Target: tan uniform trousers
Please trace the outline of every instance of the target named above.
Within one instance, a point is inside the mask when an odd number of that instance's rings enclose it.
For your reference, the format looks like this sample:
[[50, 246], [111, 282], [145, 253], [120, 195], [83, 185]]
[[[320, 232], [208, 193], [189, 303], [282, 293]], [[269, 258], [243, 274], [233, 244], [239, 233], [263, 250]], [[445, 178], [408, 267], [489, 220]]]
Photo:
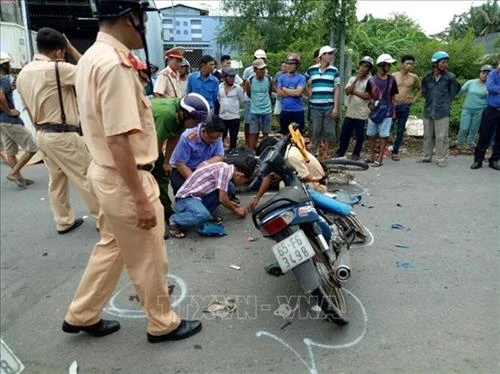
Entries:
[[97, 219], [99, 211], [99, 206], [95, 197], [91, 192], [89, 183], [87, 180], [87, 170], [90, 163], [91, 157], [81, 136], [74, 132], [62, 133], [46, 133], [40, 130], [37, 134], [37, 142], [43, 160], [49, 172], [49, 183], [48, 190], [51, 208], [56, 222], [57, 230], [64, 230], [70, 228], [74, 223], [76, 217], [70, 203], [69, 196], [68, 179], [76, 186], [85, 202], [92, 216]]
[[93, 190], [99, 202], [103, 216], [98, 217], [101, 230], [101, 240], [96, 244], [65, 319], [70, 324], [85, 326], [99, 322], [101, 312], [116, 286], [125, 264], [132, 283], [136, 290], [141, 304], [149, 320], [147, 331], [153, 335], [161, 335], [173, 331], [180, 323], [180, 319], [172, 309], [166, 285], [166, 279], [168, 267], [165, 243], [163, 237], [164, 232], [163, 209], [159, 199], [159, 188], [151, 173], [139, 170], [142, 179], [144, 190], [155, 208], [158, 225], [149, 230], [140, 229], [136, 225], [135, 203], [128, 188], [118, 172], [114, 169], [97, 166], [94, 162], [90, 164], [88, 176]]
[[449, 117], [437, 119], [430, 119], [423, 117], [424, 131], [423, 158], [431, 161], [433, 154], [434, 147], [436, 150], [436, 156], [437, 162], [447, 162], [449, 154]]

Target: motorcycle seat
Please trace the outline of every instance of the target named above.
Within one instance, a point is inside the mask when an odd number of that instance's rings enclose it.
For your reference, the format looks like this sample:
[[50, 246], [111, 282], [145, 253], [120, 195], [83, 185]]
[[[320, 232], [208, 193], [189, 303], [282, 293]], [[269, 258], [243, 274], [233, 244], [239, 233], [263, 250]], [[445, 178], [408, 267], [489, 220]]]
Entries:
[[306, 193], [302, 189], [291, 187], [286, 187], [281, 189], [277, 194], [257, 207], [255, 211], [255, 215], [261, 217], [267, 215], [270, 211], [288, 206], [309, 202], [311, 200]]

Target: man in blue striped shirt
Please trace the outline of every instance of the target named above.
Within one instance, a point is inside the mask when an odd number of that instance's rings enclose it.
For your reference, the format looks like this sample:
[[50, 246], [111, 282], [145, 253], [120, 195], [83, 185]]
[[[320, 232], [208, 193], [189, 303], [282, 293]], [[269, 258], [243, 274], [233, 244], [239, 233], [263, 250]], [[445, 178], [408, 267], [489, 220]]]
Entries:
[[318, 159], [322, 161], [329, 158], [329, 152], [330, 144], [336, 140], [336, 126], [335, 119], [339, 114], [339, 93], [340, 75], [338, 69], [331, 65], [332, 57], [335, 49], [329, 46], [325, 46], [320, 49], [319, 56], [319, 63], [310, 67], [307, 71], [308, 81], [308, 90], [310, 98], [309, 102], [311, 111], [311, 138], [313, 146], [313, 153], [318, 153]]

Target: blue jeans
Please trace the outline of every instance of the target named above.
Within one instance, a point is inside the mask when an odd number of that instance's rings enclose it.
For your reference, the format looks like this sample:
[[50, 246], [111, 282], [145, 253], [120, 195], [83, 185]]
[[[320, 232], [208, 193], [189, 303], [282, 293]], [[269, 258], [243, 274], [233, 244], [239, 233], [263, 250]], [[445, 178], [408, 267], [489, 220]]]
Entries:
[[192, 197], [186, 197], [188, 198], [176, 199], [176, 212], [170, 218], [172, 223], [179, 226], [192, 226], [199, 225], [206, 222], [210, 221], [211, 215], [209, 211], [205, 205], [204, 205], [203, 201]]
[[410, 112], [411, 104], [399, 104], [395, 106], [396, 118], [394, 120], [397, 126], [397, 130], [396, 139], [393, 145], [392, 154], [398, 154], [400, 146], [403, 142], [406, 124]]
[[457, 139], [457, 146], [464, 146], [466, 142], [469, 148], [473, 148], [476, 144], [476, 139], [478, 132], [482, 116], [483, 108], [479, 109], [471, 109], [463, 108], [461, 114], [460, 123], [460, 127]]

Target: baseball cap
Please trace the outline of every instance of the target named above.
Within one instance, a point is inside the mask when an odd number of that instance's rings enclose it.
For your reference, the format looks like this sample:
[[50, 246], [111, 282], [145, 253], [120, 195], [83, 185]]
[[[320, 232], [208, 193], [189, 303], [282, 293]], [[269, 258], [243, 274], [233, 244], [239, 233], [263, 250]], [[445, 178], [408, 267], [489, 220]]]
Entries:
[[392, 56], [388, 54], [382, 54], [377, 58], [376, 63], [378, 65], [382, 63], [387, 63], [392, 64], [396, 62], [396, 60], [392, 58]]
[[259, 49], [255, 51], [254, 56], [257, 59], [266, 59], [267, 57], [266, 52], [264, 50], [260, 49]]
[[485, 71], [490, 71], [494, 70], [493, 66], [488, 64], [485, 64], [487, 65], [483, 65], [480, 69], [480, 72]]
[[324, 46], [319, 50], [319, 54], [318, 57], [321, 57], [323, 54], [328, 53], [335, 52], [336, 50], [336, 49], [331, 47], [327, 45], [325, 46]]
[[224, 77], [227, 76], [233, 76], [233, 78], [236, 74], [236, 70], [234, 68], [228, 67], [230, 68], [223, 68], [222, 70], [222, 74]]
[[6, 53], [2, 52], [0, 52], [0, 65], [6, 63], [8, 63], [12, 61], [11, 57]]
[[266, 67], [266, 63], [261, 59], [255, 59], [253, 63], [253, 67], [258, 69], [262, 69]]

